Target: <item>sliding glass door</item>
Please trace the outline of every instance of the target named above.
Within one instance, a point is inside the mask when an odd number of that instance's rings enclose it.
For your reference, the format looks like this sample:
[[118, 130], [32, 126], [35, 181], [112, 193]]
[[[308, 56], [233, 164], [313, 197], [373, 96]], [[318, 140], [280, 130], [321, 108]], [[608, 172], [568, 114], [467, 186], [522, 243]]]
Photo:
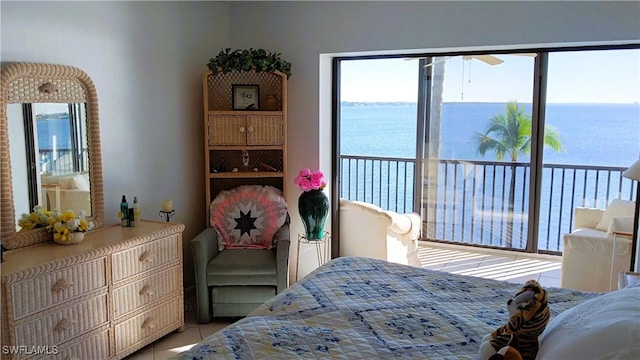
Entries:
[[640, 153], [640, 49], [621, 50], [555, 52], [548, 55], [546, 98], [544, 111], [547, 127], [551, 125], [562, 135], [563, 151], [556, 152], [545, 149], [542, 169], [540, 200], [540, 210], [541, 218], [538, 224], [538, 249], [542, 251], [562, 251], [562, 235], [571, 231], [575, 206], [603, 208], [615, 198], [634, 200], [632, 183], [620, 174], [637, 159]]
[[562, 235], [571, 231], [575, 206], [605, 207], [614, 198], [635, 199], [632, 183], [620, 175], [640, 154], [640, 49], [581, 50], [523, 51], [515, 53], [455, 54], [366, 59], [350, 58], [339, 61], [339, 109], [336, 124], [338, 129], [340, 197], [369, 202], [397, 212], [419, 211], [423, 221], [423, 240], [436, 241], [537, 252], [562, 253]]
[[431, 96], [427, 122], [423, 192], [424, 238], [461, 243], [522, 249], [526, 248], [529, 196], [528, 198], [533, 91], [534, 54], [502, 55], [486, 55], [435, 57], [426, 62]]

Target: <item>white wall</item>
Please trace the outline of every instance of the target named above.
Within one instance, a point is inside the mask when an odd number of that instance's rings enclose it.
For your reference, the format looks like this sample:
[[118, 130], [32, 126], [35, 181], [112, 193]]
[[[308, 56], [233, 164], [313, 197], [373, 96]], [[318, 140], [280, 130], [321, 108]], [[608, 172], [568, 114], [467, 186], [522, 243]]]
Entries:
[[[406, 2], [235, 2], [232, 6], [232, 22], [231, 43], [236, 48], [261, 47], [280, 52], [292, 63], [292, 75], [289, 81], [289, 184], [300, 168], [308, 167], [329, 172], [331, 161], [330, 93], [327, 88], [331, 81], [328, 63], [331, 56], [323, 54], [366, 52], [397, 52], [402, 50], [495, 49], [534, 47], [546, 47], [559, 44], [640, 43], [640, 2], [503, 2], [457, 2], [410, 1]], [[297, 213], [297, 198], [300, 192], [292, 186], [287, 199], [292, 217], [292, 235], [303, 230]], [[313, 257], [307, 256], [301, 264], [301, 274], [314, 267]]]
[[223, 3], [207, 2], [2, 2], [0, 6], [1, 26], [1, 62], [39, 62], [72, 65], [84, 70], [94, 81], [99, 100], [104, 177], [105, 221], [115, 224], [121, 195], [125, 193], [130, 203], [136, 195], [140, 203], [142, 218], [162, 220], [158, 215], [163, 198], [171, 198], [177, 213], [171, 220], [184, 223], [185, 284], [194, 284], [189, 241], [205, 227], [204, 190], [204, 158], [202, 90], [202, 77], [209, 59], [223, 48], [229, 46], [230, 33], [229, 6]]
[[[243, 48], [262, 48], [282, 53], [293, 65], [289, 86], [289, 185], [298, 170], [304, 167], [319, 168], [328, 173], [331, 159], [329, 53], [466, 48], [514, 48], [553, 44], [579, 43], [640, 42], [640, 2], [279, 2], [2, 2], [1, 7], [1, 61], [27, 61], [57, 63], [77, 66], [89, 74], [96, 84], [100, 105], [107, 221], [115, 222], [120, 195], [139, 196], [144, 218], [156, 218], [163, 198], [172, 198], [177, 212], [173, 220], [185, 223], [185, 283], [194, 283], [188, 241], [205, 227], [204, 203], [201, 76], [207, 70], [206, 63], [224, 47]], [[297, 213], [298, 190], [291, 185], [287, 199], [292, 217], [292, 235], [303, 230]], [[314, 267], [314, 255], [306, 257], [310, 263], [301, 264], [300, 274]], [[290, 251], [296, 255], [295, 240]], [[295, 269], [295, 255], [290, 268]]]

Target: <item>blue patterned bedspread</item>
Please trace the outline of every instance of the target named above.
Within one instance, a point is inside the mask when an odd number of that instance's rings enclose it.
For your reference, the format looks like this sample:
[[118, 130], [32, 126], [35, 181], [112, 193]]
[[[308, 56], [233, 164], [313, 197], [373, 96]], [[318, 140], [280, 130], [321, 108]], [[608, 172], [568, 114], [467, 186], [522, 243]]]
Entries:
[[[475, 359], [482, 337], [505, 323], [509, 317], [505, 303], [522, 285], [429, 270], [372, 259], [355, 257], [340, 257], [322, 266], [257, 309], [247, 317], [210, 336], [189, 350], [179, 355], [179, 359], [374, 359]], [[547, 288], [552, 316], [598, 294], [554, 288]]]

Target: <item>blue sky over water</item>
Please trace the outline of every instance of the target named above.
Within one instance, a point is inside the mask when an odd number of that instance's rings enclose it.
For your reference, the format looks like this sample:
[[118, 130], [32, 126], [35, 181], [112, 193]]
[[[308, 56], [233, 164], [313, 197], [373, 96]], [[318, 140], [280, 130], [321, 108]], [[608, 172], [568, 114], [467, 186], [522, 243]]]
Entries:
[[[549, 69], [547, 93], [547, 102], [554, 103], [640, 103], [640, 49], [627, 49], [622, 50], [557, 52], [549, 54]], [[501, 54], [495, 56], [505, 61], [497, 65], [489, 65], [476, 59], [464, 60], [460, 56], [448, 58], [445, 62], [445, 78], [443, 102], [500, 102], [515, 101], [523, 103], [530, 103], [532, 98], [534, 57]], [[369, 101], [380, 102], [389, 101], [399, 101], [416, 102], [418, 81], [418, 61], [399, 59], [377, 59], [342, 61], [341, 101]]]

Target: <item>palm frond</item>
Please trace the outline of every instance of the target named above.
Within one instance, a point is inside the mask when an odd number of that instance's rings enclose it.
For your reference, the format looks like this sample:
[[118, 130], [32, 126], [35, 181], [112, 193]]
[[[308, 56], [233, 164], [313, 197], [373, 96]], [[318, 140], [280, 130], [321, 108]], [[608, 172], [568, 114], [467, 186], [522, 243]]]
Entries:
[[[507, 153], [511, 157], [511, 161], [517, 161], [519, 154], [530, 155], [531, 147], [532, 121], [531, 116], [525, 114], [525, 110], [524, 106], [520, 106], [515, 102], [510, 102], [506, 104], [505, 112], [492, 117], [484, 133], [476, 133], [473, 138], [473, 142], [477, 145], [478, 152], [483, 156], [488, 152], [494, 152], [497, 160], [501, 160]], [[564, 151], [560, 138], [559, 132], [553, 126], [545, 126], [544, 144], [556, 151]]]

